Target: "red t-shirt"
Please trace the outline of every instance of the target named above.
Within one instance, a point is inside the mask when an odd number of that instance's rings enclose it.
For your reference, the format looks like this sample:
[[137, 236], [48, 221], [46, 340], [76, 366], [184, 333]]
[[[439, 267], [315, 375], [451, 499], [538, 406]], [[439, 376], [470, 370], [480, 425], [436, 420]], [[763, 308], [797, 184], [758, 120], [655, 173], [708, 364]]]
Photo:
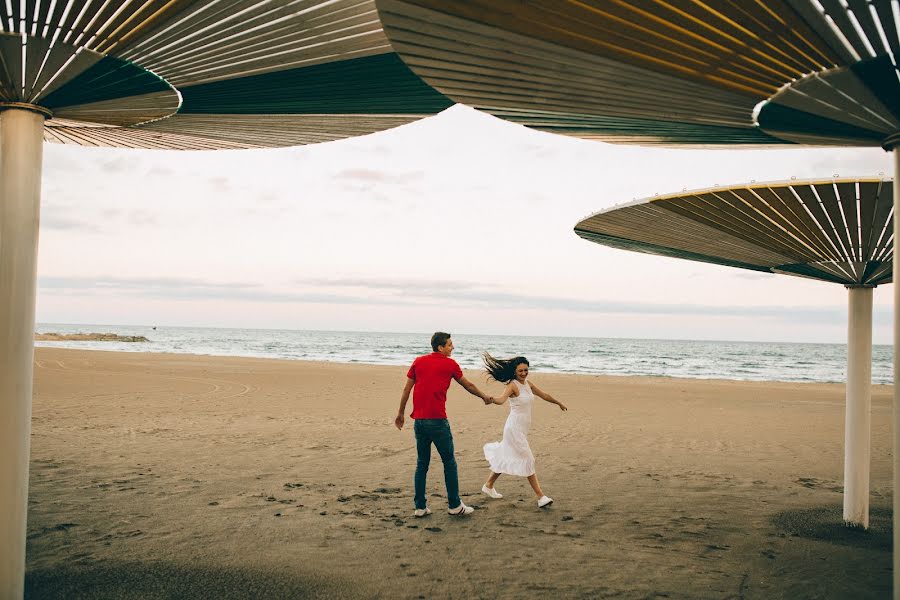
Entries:
[[458, 363], [453, 359], [438, 352], [433, 353], [416, 358], [406, 376], [415, 381], [413, 392], [413, 411], [411, 417], [415, 419], [446, 419], [446, 394], [450, 384], [451, 378], [459, 380], [463, 375]]

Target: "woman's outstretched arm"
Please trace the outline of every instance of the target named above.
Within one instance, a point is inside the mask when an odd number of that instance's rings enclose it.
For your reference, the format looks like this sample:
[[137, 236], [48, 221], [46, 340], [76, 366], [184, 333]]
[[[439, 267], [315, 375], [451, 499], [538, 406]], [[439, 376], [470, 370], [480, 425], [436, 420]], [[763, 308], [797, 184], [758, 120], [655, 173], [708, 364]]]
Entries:
[[517, 395], [517, 391], [513, 383], [509, 382], [504, 390], [502, 395], [493, 399], [493, 403], [500, 405], [504, 404], [512, 395]]
[[552, 397], [552, 396], [542, 391], [533, 383], [529, 382], [532, 390], [535, 395], [548, 402], [558, 405], [561, 410], [566, 411], [568, 410], [566, 405]]

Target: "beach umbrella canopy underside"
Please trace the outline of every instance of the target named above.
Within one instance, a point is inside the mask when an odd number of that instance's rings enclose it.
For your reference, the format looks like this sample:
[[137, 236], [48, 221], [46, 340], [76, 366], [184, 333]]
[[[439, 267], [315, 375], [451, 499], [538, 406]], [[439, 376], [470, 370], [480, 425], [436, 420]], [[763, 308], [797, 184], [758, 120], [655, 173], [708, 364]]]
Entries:
[[893, 255], [893, 201], [892, 180], [872, 179], [836, 179], [753, 184], [684, 192], [640, 200], [599, 212], [584, 219], [576, 225], [575, 232], [584, 239], [616, 248], [767, 272], [794, 275], [853, 286], [874, 286], [892, 281]]
[[899, 17], [889, 1], [839, 0], [761, 0], [757, 2], [635, 1], [554, 2], [406, 0], [376, 0], [385, 30], [395, 50], [427, 83], [457, 101], [535, 129], [612, 142], [673, 145], [801, 144], [873, 146], [886, 145], [900, 130], [900, 83], [896, 61], [900, 56]]
[[267, 2], [262, 0], [231, 2], [172, 0], [62, 0], [50, 2], [18, 1], [0, 3], [0, 107], [35, 107], [53, 117], [45, 121], [45, 141], [92, 146], [186, 149], [248, 148], [307, 144], [371, 133], [430, 116], [452, 105], [451, 101], [419, 80], [390, 48], [372, 0]]

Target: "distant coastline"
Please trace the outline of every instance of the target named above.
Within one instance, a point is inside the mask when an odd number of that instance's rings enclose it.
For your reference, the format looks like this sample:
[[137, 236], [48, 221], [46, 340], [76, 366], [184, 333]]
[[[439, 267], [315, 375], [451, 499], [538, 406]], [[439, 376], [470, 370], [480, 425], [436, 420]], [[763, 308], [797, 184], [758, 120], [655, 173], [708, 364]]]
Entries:
[[35, 333], [35, 341], [95, 341], [118, 342], [149, 342], [148, 338], [138, 335], [120, 335], [113, 333], [63, 333], [50, 332], [46, 333]]

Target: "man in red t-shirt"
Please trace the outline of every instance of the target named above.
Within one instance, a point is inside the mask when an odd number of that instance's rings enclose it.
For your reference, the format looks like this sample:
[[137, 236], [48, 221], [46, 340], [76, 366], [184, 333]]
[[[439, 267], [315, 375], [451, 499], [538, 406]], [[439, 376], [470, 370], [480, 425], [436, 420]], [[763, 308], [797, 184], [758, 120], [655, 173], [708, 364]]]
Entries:
[[411, 416], [415, 421], [414, 429], [418, 456], [414, 481], [415, 491], [415, 517], [423, 517], [432, 513], [427, 506], [425, 497], [426, 479], [431, 457], [431, 444], [435, 445], [443, 462], [449, 514], [463, 516], [471, 514], [475, 510], [463, 504], [459, 496], [457, 465], [455, 460], [452, 434], [445, 410], [446, 394], [452, 378], [470, 393], [482, 399], [487, 406], [493, 400], [484, 394], [473, 384], [465, 378], [458, 364], [450, 356], [454, 348], [450, 333], [436, 332], [431, 339], [433, 353], [417, 357], [407, 373], [408, 380], [402, 394], [400, 408], [394, 424], [401, 430], [405, 422], [405, 408], [411, 391], [413, 391], [413, 410]]

